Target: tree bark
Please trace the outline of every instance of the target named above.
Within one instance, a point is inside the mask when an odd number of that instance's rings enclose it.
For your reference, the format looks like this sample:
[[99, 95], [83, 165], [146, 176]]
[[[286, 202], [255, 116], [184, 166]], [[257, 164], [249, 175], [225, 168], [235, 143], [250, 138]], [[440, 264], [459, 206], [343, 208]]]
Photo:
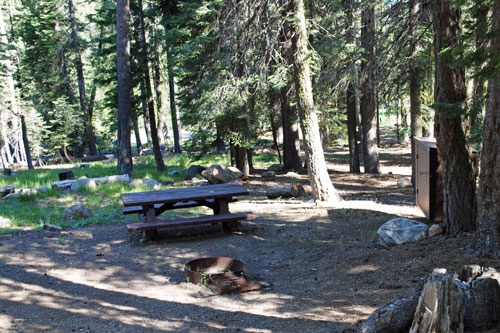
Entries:
[[248, 154], [248, 150], [245, 148], [238, 145], [234, 145], [234, 149], [236, 168], [238, 168], [247, 177], [250, 173], [250, 167]]
[[24, 115], [20, 115], [21, 121], [21, 125], [22, 133], [24, 148], [26, 156], [26, 160], [28, 168], [29, 169], [34, 169], [31, 156], [29, 142], [25, 119]]
[[129, 0], [117, 0], [116, 14], [117, 20], [117, 64], [118, 98], [118, 159], [117, 168], [119, 172], [126, 174], [132, 177], [133, 166], [130, 137], [131, 133], [130, 125], [131, 113], [131, 92], [130, 69], [130, 49], [129, 26], [130, 11]]
[[90, 155], [93, 156], [98, 154], [94, 132], [92, 124], [92, 120], [87, 109], [87, 102], [85, 86], [85, 82], [83, 70], [83, 66], [81, 56], [81, 48], [77, 29], [77, 25], [74, 8], [72, 0], [68, 0], [68, 5], [71, 19], [72, 33], [73, 45], [75, 49], [76, 53], [76, 64], [78, 80], [79, 94], [79, 98], [80, 104], [84, 119], [84, 125], [86, 137]]
[[137, 156], [142, 156], [143, 154], [142, 144], [140, 136], [140, 132], [138, 124], [138, 117], [137, 112], [134, 112], [134, 113], [131, 120], [133, 125], [134, 133], [136, 140], [136, 144]]
[[473, 171], [466, 148], [465, 136], [462, 127], [462, 120], [460, 114], [466, 97], [465, 80], [465, 70], [449, 67], [454, 60], [451, 55], [440, 55], [441, 50], [458, 47], [461, 33], [460, 20], [460, 10], [452, 6], [450, 0], [433, 0], [432, 10], [434, 30], [435, 56], [435, 104], [438, 129], [436, 136], [441, 162], [443, 166], [443, 186], [444, 190], [443, 219], [448, 235], [454, 235], [461, 231], [472, 231], [475, 227], [476, 210], [475, 189], [475, 184]]
[[[355, 87], [355, 71], [351, 71], [351, 76], [347, 85], [346, 92], [346, 111], [347, 119], [348, 139], [350, 160], [349, 164], [351, 173], [360, 173], [360, 166], [357, 136], [356, 94]], [[342, 3], [346, 17], [345, 20], [347, 27], [346, 33], [347, 37], [347, 42], [351, 43], [355, 43], [354, 32], [353, 33], [354, 25], [353, 6], [354, 4], [352, 0], [343, 0]], [[351, 56], [350, 62], [347, 66], [356, 68], [355, 62]]]
[[423, 126], [421, 118], [420, 86], [420, 69], [416, 57], [418, 48], [416, 44], [417, 37], [418, 17], [417, 19], [420, 3], [416, 0], [409, 0], [409, 12], [408, 16], [409, 24], [409, 34], [412, 38], [412, 42], [409, 53], [411, 63], [411, 67], [409, 73], [410, 110], [410, 138], [412, 162], [412, 183], [416, 189], [415, 182], [416, 158], [415, 143], [414, 138], [423, 136], [422, 130]]
[[175, 80], [173, 70], [173, 62], [172, 51], [173, 47], [169, 44], [167, 44], [167, 67], [169, 87], [169, 93], [170, 107], [172, 123], [172, 128], [174, 140], [174, 153], [182, 153], [180, 142], [181, 138], [181, 128], [180, 119], [176, 103], [175, 88]]
[[[474, 76], [473, 81], [471, 111], [466, 120], [467, 124], [466, 137], [466, 141], [469, 145], [478, 143], [479, 131], [481, 125], [480, 118], [483, 112], [485, 101], [484, 95], [485, 91], [485, 86], [484, 81], [480, 78]], [[480, 50], [485, 47], [486, 42], [484, 37], [488, 31], [488, 15], [490, 8], [488, 4], [481, 0], [474, 0], [474, 7], [473, 16], [477, 30], [475, 32], [476, 36], [475, 49]], [[482, 65], [475, 65], [474, 72], [478, 73], [482, 69]]]
[[153, 41], [154, 45], [153, 50], [153, 61], [152, 65], [153, 69], [153, 81], [156, 98], [156, 103], [158, 118], [158, 136], [160, 144], [165, 144], [166, 139], [168, 136], [168, 129], [165, 122], [165, 115], [163, 109], [161, 87], [160, 56], [159, 58], [158, 43], [158, 37], [156, 34], [156, 26], [154, 32]]
[[140, 93], [141, 109], [141, 113], [143, 117], [144, 127], [146, 134], [146, 142], [151, 143], [152, 141], [151, 131], [150, 126], [149, 116], [147, 104], [147, 98], [144, 80], [144, 78], [140, 78], [140, 84], [139, 82], [140, 88]]
[[[477, 231], [473, 245], [473, 249], [480, 254], [488, 256], [496, 257], [500, 256], [500, 145], [500, 74], [498, 73], [488, 81], [488, 97], [486, 107], [486, 111], [483, 128], [483, 143], [481, 160], [480, 181], [478, 192]], [[493, 10], [492, 21], [492, 35], [494, 38], [492, 42], [492, 46], [495, 51], [491, 59], [498, 58], [500, 54], [500, 0], [496, 0]]]
[[375, 84], [374, 80], [375, 70], [375, 56], [374, 52], [375, 32], [375, 13], [373, 4], [367, 4], [368, 8], [365, 8], [362, 13], [362, 17], [363, 23], [361, 35], [361, 41], [364, 54], [364, 58], [361, 65], [361, 69], [363, 77], [362, 84], [362, 92], [360, 110], [362, 122], [363, 138], [363, 153], [364, 173], [378, 174], [382, 171], [380, 169], [379, 156], [377, 142], [377, 120], [375, 116], [375, 101], [374, 90]]
[[339, 201], [340, 197], [334, 187], [328, 174], [319, 132], [319, 126], [313, 99], [309, 62], [309, 53], [307, 47], [308, 41], [303, 0], [291, 0], [291, 9], [294, 16], [294, 21], [292, 25], [292, 30], [294, 33], [294, 37], [292, 41], [293, 53], [294, 76], [297, 93], [297, 99], [306, 153], [306, 157], [309, 177], [311, 184], [314, 199], [320, 201]]
[[154, 106], [154, 101], [152, 93], [151, 83], [149, 71], [149, 66], [147, 46], [146, 40], [144, 19], [143, 4], [142, 0], [138, 0], [139, 9], [140, 31], [141, 51], [142, 55], [144, 80], [145, 82], [145, 88], [149, 118], [154, 157], [156, 164], [156, 169], [161, 172], [165, 170], [165, 166], [161, 152], [159, 142], [156, 124], [156, 120]]
[[356, 114], [356, 107], [355, 88], [353, 83], [349, 82], [346, 93], [346, 104], [348, 135], [350, 162], [349, 164], [351, 173], [360, 173], [359, 147], [357, 143], [357, 137]]
[[289, 96], [288, 98], [289, 91], [295, 89], [290, 89], [290, 86], [286, 86], [280, 89], [280, 100], [283, 129], [283, 157], [285, 169], [298, 170], [302, 169], [302, 162], [300, 156], [299, 124], [296, 106], [291, 106], [289, 102]]

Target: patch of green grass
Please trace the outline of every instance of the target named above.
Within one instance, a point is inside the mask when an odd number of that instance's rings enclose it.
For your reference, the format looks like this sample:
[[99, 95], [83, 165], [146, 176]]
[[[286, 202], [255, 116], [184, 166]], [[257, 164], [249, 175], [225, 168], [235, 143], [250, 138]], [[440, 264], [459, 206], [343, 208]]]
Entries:
[[[43, 224], [48, 223], [64, 227], [75, 227], [108, 223], [120, 223], [126, 221], [136, 221], [137, 217], [132, 215], [122, 215], [121, 193], [148, 191], [151, 190], [145, 186], [130, 188], [127, 184], [117, 183], [110, 183], [106, 184], [99, 184], [96, 189], [73, 193], [52, 188], [46, 192], [33, 195], [26, 195], [0, 200], [0, 216], [10, 219], [14, 228], [0, 229], [0, 233], [9, 233], [17, 231], [22, 227], [41, 228]], [[207, 167], [213, 164], [229, 164], [229, 155], [199, 155], [175, 154], [165, 155], [166, 172], [157, 172], [153, 156], [137, 157], [134, 163], [133, 178], [149, 178], [160, 182], [177, 181], [183, 180], [187, 175], [186, 171], [189, 166], [200, 165]], [[76, 179], [84, 176], [88, 178], [104, 177], [118, 174], [115, 163], [93, 162], [89, 168], [73, 168], [67, 165], [56, 168], [38, 168], [34, 170], [24, 170], [16, 171], [14, 176], [8, 176], [0, 175], [0, 186], [12, 185], [19, 189], [24, 188], [38, 188], [42, 186], [51, 187], [50, 183], [59, 180], [59, 172], [66, 170], [72, 170]], [[62, 216], [65, 208], [76, 203], [85, 203], [93, 213], [92, 217], [64, 222]], [[205, 210], [201, 206], [187, 210], [166, 212], [163, 214], [172, 217], [181, 214], [194, 215]], [[277, 160], [271, 155], [261, 156], [256, 155], [256, 161], [273, 161]], [[182, 174], [178, 176], [168, 176], [168, 172], [172, 170], [179, 170]], [[161, 186], [162, 190], [173, 186]]]

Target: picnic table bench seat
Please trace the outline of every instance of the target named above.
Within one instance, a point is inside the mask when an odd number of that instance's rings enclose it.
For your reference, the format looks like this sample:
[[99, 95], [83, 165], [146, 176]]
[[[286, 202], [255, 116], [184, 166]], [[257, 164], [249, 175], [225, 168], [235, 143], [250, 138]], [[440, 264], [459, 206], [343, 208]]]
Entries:
[[[211, 223], [223, 223], [223, 226], [226, 226], [226, 223], [235, 222], [245, 220], [251, 220], [256, 218], [255, 214], [247, 213], [228, 213], [230, 214], [210, 215], [202, 216], [185, 218], [173, 219], [162, 221], [146, 222], [127, 224], [128, 231], [152, 230], [170, 227], [193, 225]], [[229, 229], [224, 228], [224, 231], [229, 231]]]

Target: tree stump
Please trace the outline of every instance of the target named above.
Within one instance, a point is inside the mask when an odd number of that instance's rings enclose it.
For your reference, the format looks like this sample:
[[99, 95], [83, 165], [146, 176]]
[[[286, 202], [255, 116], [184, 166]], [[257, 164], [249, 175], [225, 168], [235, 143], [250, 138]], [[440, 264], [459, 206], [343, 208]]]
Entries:
[[271, 199], [275, 199], [280, 197], [283, 198], [300, 197], [305, 195], [305, 191], [302, 185], [298, 184], [295, 184], [295, 185], [283, 187], [275, 188], [267, 191], [266, 194], [267, 198]]
[[74, 179], [74, 175], [72, 171], [70, 170], [65, 170], [67, 171], [63, 171], [59, 172], [59, 179], [60, 181]]
[[500, 327], [500, 280], [500, 274], [492, 268], [485, 269], [476, 265], [463, 266], [463, 268], [458, 280], [443, 269], [435, 269], [425, 285], [419, 300], [410, 332], [414, 333], [427, 332], [444, 332], [484, 331]]

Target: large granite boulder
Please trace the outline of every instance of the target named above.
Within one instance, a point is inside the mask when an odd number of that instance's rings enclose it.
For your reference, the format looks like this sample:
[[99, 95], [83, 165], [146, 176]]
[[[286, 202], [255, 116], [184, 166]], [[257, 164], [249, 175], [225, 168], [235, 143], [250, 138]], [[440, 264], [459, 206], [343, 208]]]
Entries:
[[66, 208], [63, 213], [63, 220], [66, 221], [82, 218], [88, 218], [92, 216], [92, 212], [86, 205], [82, 204], [76, 204]]
[[403, 218], [394, 218], [385, 223], [376, 231], [379, 236], [379, 243], [384, 246], [392, 246], [401, 244], [412, 241], [416, 241], [421, 239], [427, 237], [428, 227], [426, 224], [411, 219]]
[[209, 183], [214, 184], [218, 184], [234, 182], [238, 181], [245, 175], [241, 171], [236, 168], [232, 167], [228, 167], [221, 165], [211, 165], [208, 169], [203, 171], [202, 174], [208, 181]]
[[3, 217], [0, 216], [0, 228], [11, 228], [12, 226], [12, 221], [10, 219]]
[[81, 178], [83, 179], [79, 179], [72, 183], [71, 187], [71, 191], [74, 192], [78, 192], [88, 190], [94, 190], [98, 187], [95, 181], [91, 179]]

